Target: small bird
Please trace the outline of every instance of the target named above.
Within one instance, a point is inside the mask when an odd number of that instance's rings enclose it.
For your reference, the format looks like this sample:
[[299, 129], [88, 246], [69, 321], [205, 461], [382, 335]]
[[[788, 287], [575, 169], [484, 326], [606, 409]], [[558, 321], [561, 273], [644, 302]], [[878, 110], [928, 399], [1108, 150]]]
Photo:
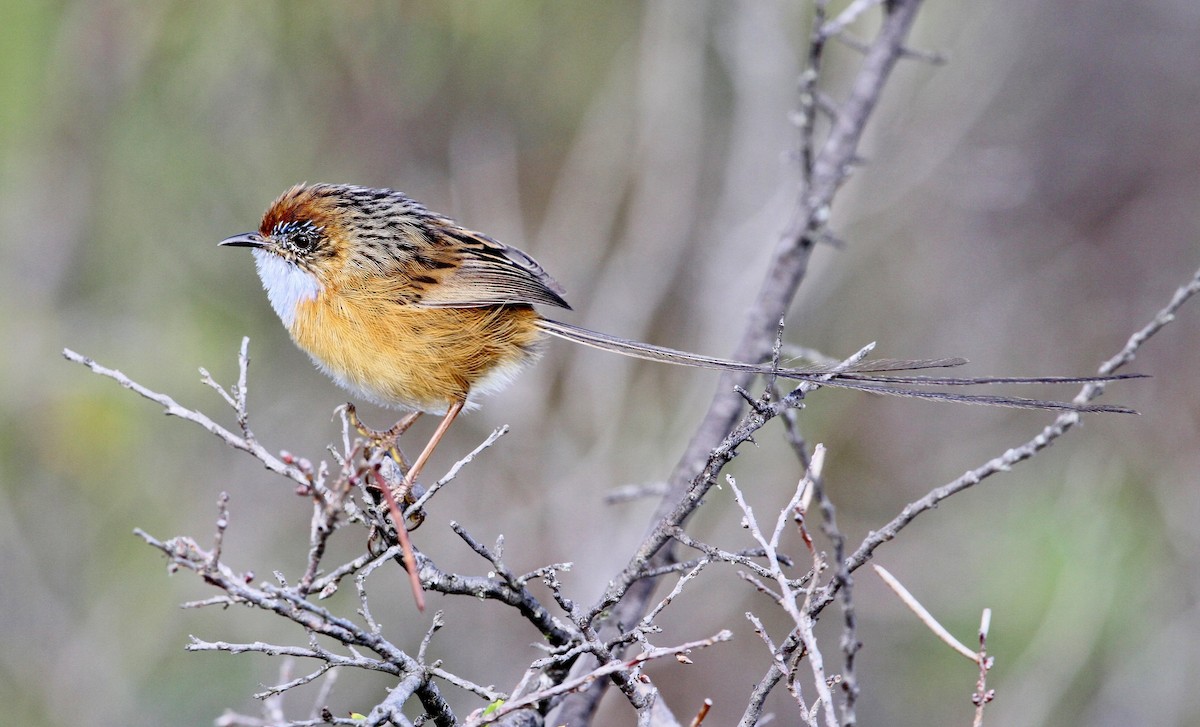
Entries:
[[[870, 360], [846, 367], [779, 368], [694, 354], [616, 337], [545, 318], [533, 306], [542, 305], [570, 309], [561, 286], [529, 255], [429, 210], [398, 191], [358, 186], [302, 183], [288, 190], [267, 209], [258, 231], [228, 237], [220, 245], [252, 248], [256, 266], [271, 305], [295, 341], [325, 373], [354, 394], [381, 405], [412, 410], [408, 423], [423, 411], [443, 415], [432, 438], [409, 468], [402, 488], [407, 492], [455, 417], [479, 396], [502, 388], [524, 367], [536, 360], [545, 334], [629, 356], [696, 367], [762, 374], [890, 395], [1020, 408], [1134, 413], [1125, 407], [899, 388], [926, 385], [952, 386], [999, 383], [1081, 383], [1137, 377], [1133, 374], [1107, 376], [954, 378], [892, 375], [888, 372], [960, 365], [965, 359]], [[398, 530], [403, 525], [392, 508]]]

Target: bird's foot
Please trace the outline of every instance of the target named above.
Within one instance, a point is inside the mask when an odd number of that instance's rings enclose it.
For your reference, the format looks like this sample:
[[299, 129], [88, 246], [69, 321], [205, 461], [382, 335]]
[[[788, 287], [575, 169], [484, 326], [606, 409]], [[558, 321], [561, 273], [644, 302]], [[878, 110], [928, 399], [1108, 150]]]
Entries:
[[[379, 431], [365, 426], [359, 418], [354, 405], [348, 402], [344, 409], [347, 421], [366, 441], [364, 445], [368, 460], [381, 451], [395, 463], [398, 476], [386, 478], [390, 482], [396, 482], [392, 487], [393, 497], [407, 509], [412, 505], [424, 494], [423, 489], [419, 484], [413, 482], [411, 487], [405, 487], [406, 477], [411, 465], [398, 446], [398, 439], [419, 417], [421, 412], [411, 412], [387, 430]], [[421, 508], [407, 516], [407, 530], [414, 530], [422, 524], [425, 514]]]

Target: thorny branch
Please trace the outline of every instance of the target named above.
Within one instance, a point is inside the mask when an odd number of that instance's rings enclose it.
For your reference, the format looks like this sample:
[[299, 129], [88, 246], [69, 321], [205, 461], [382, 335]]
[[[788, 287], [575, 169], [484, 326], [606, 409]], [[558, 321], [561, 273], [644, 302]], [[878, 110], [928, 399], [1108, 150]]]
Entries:
[[[804, 604], [798, 603], [799, 594], [794, 590], [777, 556], [782, 536], [788, 520], [795, 519], [804, 528], [802, 502], [820, 479], [824, 452], [819, 448], [812, 465], [797, 487], [790, 501], [779, 511], [775, 526], [768, 537], [760, 527], [753, 511], [733, 478], [727, 475], [727, 481], [743, 514], [743, 522], [753, 538], [766, 550], [770, 575], [778, 587], [773, 599], [792, 619], [797, 633], [806, 650], [818, 699], [818, 704], [808, 711], [801, 696], [794, 672], [790, 674], [788, 681], [809, 724], [816, 725], [817, 705], [821, 706], [827, 727], [836, 727], [838, 719], [820, 651], [813, 630], [814, 619], [806, 611], [816, 584], [816, 579], [810, 579], [803, 591]], [[772, 650], [773, 661], [777, 664], [785, 664], [781, 654], [773, 647], [765, 630], [757, 619], [753, 619], [760, 634]], [[820, 574], [825, 568], [823, 555], [812, 550], [812, 572]], [[804, 539], [807, 543], [810, 539], [805, 533]]]
[[[237, 383], [226, 390], [202, 369], [202, 378], [234, 411], [239, 433], [69, 349], [64, 356], [162, 406], [166, 414], [193, 422], [291, 482], [314, 502], [309, 551], [301, 579], [292, 587], [277, 573], [277, 583], [255, 583], [252, 575], [233, 570], [222, 559], [222, 541], [229, 524], [227, 497], [221, 500], [213, 549], [205, 551], [189, 538], [156, 539], [138, 529], [137, 534], [168, 557], [170, 568], [192, 571], [222, 594], [188, 605], [243, 605], [274, 613], [304, 629], [306, 646], [192, 640], [187, 649], [250, 652], [317, 661], [316, 667], [294, 678], [285, 670], [277, 684], [259, 693], [272, 724], [459, 724], [435, 681], [450, 683], [491, 703], [468, 718], [467, 724], [539, 724], [549, 710], [551, 723], [589, 724], [608, 683], [618, 684], [644, 724], [661, 704], [657, 689], [641, 669], [646, 662], [714, 645], [730, 638], [729, 631], [669, 648], [651, 645], [656, 619], [708, 563], [737, 564], [792, 617], [795, 628], [777, 645], [756, 617], [750, 616], [771, 654], [771, 667], [752, 692], [741, 725], [758, 724], [767, 695], [785, 677], [806, 722], [813, 725], [821, 712], [827, 724], [853, 724], [857, 689], [853, 661], [857, 649], [850, 576], [915, 518], [948, 497], [1037, 454], [1079, 423], [1078, 414], [1066, 413], [1025, 445], [1008, 451], [914, 502], [845, 557], [832, 506], [815, 475], [813, 482], [828, 538], [834, 546], [833, 564], [813, 544], [795, 500], [782, 510], [772, 535], [763, 533], [731, 480], [760, 549], [733, 552], [692, 539], [682, 529], [729, 462], [772, 419], [783, 416], [806, 471], [813, 469], [793, 416], [812, 384], [805, 384], [783, 397], [741, 398], [727, 393], [748, 384], [749, 376], [728, 375], [670, 481], [650, 532], [602, 597], [589, 607], [580, 607], [565, 594], [556, 576], [570, 564], [548, 564], [520, 577], [503, 562], [502, 542], [489, 549], [455, 523], [457, 535], [490, 566], [487, 577], [442, 572], [428, 554], [414, 551], [417, 573], [425, 589], [495, 601], [514, 608], [548, 643], [548, 655], [532, 661], [520, 682], [508, 693], [457, 676], [426, 656], [443, 617], [436, 615], [416, 657], [393, 645], [370, 614], [365, 582], [374, 570], [400, 555], [369, 493], [371, 460], [343, 428], [343, 449], [333, 452], [336, 467], [267, 451], [252, 433], [246, 404], [248, 339], [242, 339]], [[911, 54], [903, 45], [921, 0], [854, 0], [834, 20], [826, 20], [824, 1], [818, 0], [799, 107], [801, 182], [793, 221], [779, 243], [734, 358], [759, 361], [767, 357], [781, 311], [786, 311], [806, 272], [809, 253], [817, 241], [837, 239], [828, 227], [833, 198], [858, 160], [858, 141], [897, 60]], [[327, 691], [333, 676], [346, 667], [389, 674], [398, 680], [388, 696], [373, 707], [364, 723], [323, 713], [306, 720], [285, 721], [280, 697], [293, 688], [319, 680]], [[824, 45], [876, 4], [884, 8], [876, 38], [862, 46], [863, 61], [845, 99], [836, 103], [818, 88]], [[842, 599], [844, 674], [827, 678], [811, 626], [827, 605]], [[1200, 270], [1099, 372], [1107, 375], [1123, 365], [1200, 290]], [[348, 523], [372, 527], [385, 540], [358, 557], [323, 572], [327, 540]], [[810, 572], [787, 576], [791, 563], [778, 549], [784, 521], [795, 515], [813, 560]], [[341, 616], [309, 599], [325, 599], [352, 575], [359, 595], [359, 621]], [[415, 513], [463, 467], [504, 433], [500, 430], [459, 462], [409, 510]], [[992, 693], [986, 689], [986, 615], [980, 633], [977, 724]], [[806, 706], [796, 676], [801, 658], [808, 658], [817, 700]], [[650, 607], [655, 578], [668, 573], [683, 573], [671, 593]], [[693, 562], [674, 563], [668, 547], [674, 541], [704, 554]], [[541, 580], [548, 585], [556, 603], [544, 605], [527, 586]], [[846, 693], [839, 714], [828, 686], [841, 678]], [[425, 713], [413, 722], [401, 710], [414, 695]], [[1075, 401], [1088, 402], [1102, 393], [1104, 384], [1087, 384]], [[829, 130], [818, 144], [818, 114], [828, 116]], [[227, 714], [223, 724], [251, 724], [250, 718]], [[317, 637], [332, 639], [346, 651], [323, 647]], [[621, 654], [636, 644], [641, 650], [631, 658]]]
[[987, 608], [983, 609], [978, 636], [980, 646], [978, 651], [973, 651], [956, 639], [892, 574], [877, 564], [872, 567], [882, 579], [927, 628], [952, 649], [977, 665], [979, 674], [976, 685], [976, 691], [971, 700], [976, 708], [973, 727], [981, 727], [985, 705], [993, 700], [994, 692], [986, 687], [987, 674], [994, 664], [994, 658], [987, 654], [986, 643], [990, 627], [991, 610]]
[[[413, 675], [423, 676], [421, 683], [415, 692], [422, 705], [439, 726], [455, 724], [454, 716], [435, 684], [424, 676], [424, 666], [381, 636], [306, 600], [297, 589], [265, 583], [254, 585], [250, 576], [236, 572], [223, 563], [218, 562], [189, 538], [178, 537], [162, 542], [139, 529], [137, 535], [167, 556], [172, 567], [190, 570], [224, 592], [228, 603], [250, 605], [276, 614], [294, 622], [310, 634], [310, 644], [307, 650], [261, 644], [238, 645], [194, 640], [189, 650], [221, 649], [235, 653], [250, 651], [311, 657], [330, 663], [332, 667], [350, 665], [407, 678]], [[362, 647], [379, 655], [379, 660], [352, 653], [353, 657], [340, 657], [319, 647], [311, 638], [318, 635], [328, 637], [349, 647]]]
[[647, 662], [668, 656], [681, 655], [731, 639], [733, 634], [727, 630], [723, 630], [708, 638], [686, 643], [672, 647], [648, 649], [625, 661], [613, 660], [593, 669], [584, 675], [570, 679], [559, 684], [533, 693], [508, 703], [488, 715], [469, 721], [468, 725], [479, 725], [491, 723], [516, 710], [527, 708], [558, 695], [574, 692], [602, 677], [606, 677], [633, 669]]
[[[923, 497], [907, 506], [883, 527], [870, 533], [854, 552], [843, 561], [846, 572], [853, 572], [870, 561], [879, 546], [895, 538], [906, 526], [923, 513], [935, 508], [943, 500], [981, 482], [992, 475], [1007, 471], [1014, 465], [1029, 459], [1053, 444], [1057, 439], [1075, 427], [1079, 420], [1077, 414], [1065, 413], [1023, 445], [1010, 449], [949, 483], [933, 489]], [[1140, 348], [1156, 333], [1173, 320], [1179, 309], [1189, 300], [1200, 293], [1200, 270], [1196, 270], [1189, 282], [1175, 291], [1167, 305], [1156, 313], [1149, 322], [1129, 337], [1122, 349], [1098, 368], [1099, 373], [1108, 374], [1131, 362]], [[750, 703], [740, 723], [744, 727], [758, 723], [766, 696], [788, 672], [773, 663], [754, 689]], [[839, 580], [835, 577], [816, 592], [808, 605], [809, 616], [815, 618], [836, 598], [841, 589]], [[794, 630], [778, 650], [785, 660], [792, 657], [803, 644]], [[1074, 400], [1077, 404], [1091, 401], [1103, 392], [1103, 384], [1085, 384]]]
[[[731, 358], [744, 361], [762, 361], [769, 355], [780, 315], [789, 308], [804, 277], [812, 248], [826, 230], [834, 197], [844, 182], [856, 157], [859, 141], [894, 66], [903, 54], [905, 40], [920, 8], [922, 0], [895, 0], [887, 3], [877, 35], [868, 48], [845, 100], [834, 109], [831, 129], [820, 146], [815, 144], [814, 123], [804, 127], [805, 99], [801, 99], [801, 150], [812, 147], [811, 160], [804, 161], [793, 222], [775, 248], [766, 277], [750, 310], [743, 336]], [[718, 392], [669, 481], [668, 490], [653, 517], [651, 531], [601, 600], [590, 611], [593, 618], [608, 609], [611, 623], [630, 623], [641, 617], [650, 601], [654, 581], [637, 577], [642, 571], [668, 564], [670, 533], [695, 509], [735, 451], [739, 435], [747, 435], [765, 422], [755, 422], [753, 410], [739, 426], [742, 400], [730, 393], [735, 386], [748, 387], [750, 376], [726, 374], [721, 377]], [[568, 699], [550, 716], [554, 722], [574, 724], [589, 724], [607, 685], [599, 681], [584, 693]], [[808, 89], [813, 90], [825, 37], [820, 23], [810, 43], [810, 61], [801, 79], [812, 76]], [[820, 97], [807, 105], [810, 120]], [[814, 6], [823, 14], [824, 0]]]
[[[196, 423], [221, 439], [235, 449], [247, 452], [259, 460], [271, 471], [288, 478], [303, 486], [310, 485], [309, 476], [295, 465], [287, 463], [273, 455], [258, 443], [248, 429], [248, 416], [244, 391], [245, 372], [248, 366], [248, 338], [243, 338], [239, 362], [239, 383], [232, 396], [214, 383], [210, 383], [235, 410], [239, 422], [243, 429], [243, 435], [239, 436], [218, 424], [202, 413], [182, 406], [166, 395], [154, 392], [130, 379], [119, 371], [107, 368], [88, 358], [69, 349], [64, 349], [63, 356], [69, 360], [85, 365], [95, 373], [113, 379], [122, 386], [164, 407], [164, 413]], [[202, 368], [203, 379], [208, 383], [212, 380]]]
[[[1056, 417], [1055, 421], [1027, 442], [1004, 453], [965, 473], [954, 480], [932, 490], [923, 497], [905, 506], [900, 513], [880, 529], [870, 533], [846, 561], [846, 568], [852, 572], [868, 562], [876, 548], [895, 537], [906, 526], [921, 514], [934, 508], [946, 498], [980, 483], [990, 476], [1010, 470], [1014, 465], [1027, 460], [1048, 447], [1079, 424], [1080, 418], [1077, 413], [1067, 412]], [[1140, 329], [1132, 334], [1120, 351], [1100, 365], [1098, 372], [1104, 375], [1112, 373], [1133, 360], [1138, 350], [1156, 333], [1173, 320], [1176, 313], [1187, 301], [1200, 292], [1200, 270], [1197, 270], [1190, 281], [1176, 290], [1168, 304]], [[1104, 392], [1104, 384], [1088, 383], [1073, 400], [1076, 404], [1092, 401]], [[837, 583], [831, 583], [823, 589], [813, 603], [814, 615], [822, 610], [834, 596], [838, 589]]]
[[[357, 523], [379, 534], [389, 522], [369, 492], [381, 467], [378, 453], [368, 455], [361, 441], [351, 441], [344, 414], [342, 451], [332, 450], [336, 469], [285, 454], [275, 457], [258, 444], [250, 428], [246, 408], [247, 341], [243, 340], [239, 361], [239, 384], [225, 391], [203, 370], [202, 377], [236, 411], [241, 437], [217, 425], [210, 418], [72, 351], [63, 355], [165, 407], [169, 414], [197, 423], [236, 448], [251, 453], [273, 471], [302, 486], [296, 491], [312, 498], [314, 506], [307, 563], [299, 583], [290, 586], [282, 573], [275, 572], [276, 583], [254, 584], [254, 575], [233, 570], [221, 560], [224, 537], [230, 525], [229, 496], [220, 494], [213, 547], [206, 552], [191, 538], [177, 537], [161, 541], [139, 529], [134, 533], [168, 557], [170, 569], [193, 571], [222, 594], [184, 605], [191, 607], [244, 605], [275, 613], [301, 626], [308, 636], [307, 646], [209, 641], [193, 637], [186, 650], [249, 653], [317, 660], [316, 669], [258, 692], [274, 723], [292, 725], [329, 723], [413, 725], [401, 710], [409, 697], [416, 696], [429, 720], [438, 725], [457, 725], [457, 719], [435, 684], [439, 679], [504, 707], [478, 718], [489, 723], [526, 708], [578, 689], [602, 676], [623, 674], [630, 701], [650, 715], [658, 691], [644, 684], [639, 666], [648, 661], [674, 655], [681, 659], [687, 651], [729, 639], [728, 632], [675, 647], [655, 647], [647, 636], [660, 630], [652, 621], [699, 571], [699, 566], [681, 579], [676, 589], [653, 613], [611, 642], [602, 641], [591, 627], [579, 628], [580, 612], [557, 584], [556, 572], [571, 568], [569, 563], [550, 564], [519, 576], [503, 561], [503, 537], [493, 549], [481, 544], [456, 522], [450, 525], [463, 541], [491, 567], [487, 577], [443, 572], [427, 554], [414, 550], [417, 574], [425, 589], [495, 601], [514, 607], [546, 640], [556, 655], [532, 662], [527, 674], [542, 671], [549, 683], [524, 679], [512, 697], [454, 674], [426, 657], [434, 633], [444, 625], [442, 613], [437, 613], [415, 659], [386, 638], [370, 611], [365, 581], [382, 563], [399, 559], [404, 549], [394, 542], [321, 573], [328, 538], [347, 524]], [[319, 719], [284, 721], [278, 698], [288, 691], [346, 668], [384, 672], [400, 679], [388, 696], [371, 710], [365, 722], [347, 721], [323, 713]], [[326, 599], [351, 575], [359, 595], [361, 625], [308, 600], [311, 594]], [[467, 464], [508, 430], [502, 427], [456, 464], [408, 510], [415, 513]], [[551, 584], [555, 600], [569, 619], [564, 624], [527, 587], [538, 578]], [[602, 663], [591, 678], [566, 680], [567, 671], [583, 653], [597, 656]], [[642, 654], [626, 663], [615, 657], [612, 650], [634, 642], [644, 645]], [[229, 712], [221, 719], [224, 724], [253, 724], [257, 719]], [[330, 638], [348, 648], [348, 655], [323, 647], [316, 638]]]

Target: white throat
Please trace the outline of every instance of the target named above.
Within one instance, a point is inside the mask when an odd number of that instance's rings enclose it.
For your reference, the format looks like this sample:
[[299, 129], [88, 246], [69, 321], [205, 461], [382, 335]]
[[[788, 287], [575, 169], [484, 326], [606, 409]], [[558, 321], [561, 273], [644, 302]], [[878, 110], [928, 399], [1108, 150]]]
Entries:
[[315, 276], [274, 254], [261, 249], [252, 249], [257, 271], [273, 308], [286, 327], [290, 330], [295, 322], [296, 308], [299, 303], [316, 298], [321, 289], [320, 283]]

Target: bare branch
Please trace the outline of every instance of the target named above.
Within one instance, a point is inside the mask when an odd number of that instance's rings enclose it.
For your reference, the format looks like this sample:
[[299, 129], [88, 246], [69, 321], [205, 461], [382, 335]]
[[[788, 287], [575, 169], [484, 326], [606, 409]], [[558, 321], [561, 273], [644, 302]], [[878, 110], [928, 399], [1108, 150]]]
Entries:
[[[843, 669], [840, 682], [844, 697], [841, 722], [844, 727], [850, 727], [856, 723], [856, 704], [859, 692], [855, 667], [856, 654], [862, 646], [857, 637], [857, 621], [852, 596], [853, 581], [845, 562], [845, 536], [837, 525], [835, 508], [825, 489], [822, 473], [825, 456], [825, 447], [818, 443], [811, 458], [811, 464], [801, 485], [802, 492], [817, 499], [823, 516], [822, 530], [833, 546], [833, 562], [835, 570], [831, 582], [839, 584], [839, 592], [843, 617], [843, 630], [840, 644], [843, 655]], [[800, 519], [807, 508], [807, 503], [802, 495], [797, 511]], [[805, 531], [801, 520], [801, 531], [811, 548], [811, 541]]]
[[982, 727], [984, 707], [994, 699], [995, 695], [994, 690], [988, 690], [986, 683], [987, 675], [994, 664], [994, 658], [987, 654], [986, 644], [990, 628], [991, 610], [986, 607], [982, 612], [980, 629], [978, 633], [980, 648], [976, 658], [979, 668], [979, 675], [976, 686], [976, 691], [972, 699], [976, 707], [973, 727]]
[[392, 689], [387, 698], [375, 706], [367, 716], [365, 723], [368, 727], [379, 727], [389, 723], [399, 727], [413, 727], [412, 723], [401, 712], [403, 704], [422, 686], [423, 680], [420, 674], [410, 674], [403, 679]]
[[504, 716], [518, 710], [528, 708], [556, 696], [576, 691], [600, 679], [638, 666], [651, 661], [679, 654], [686, 654], [694, 650], [707, 647], [731, 639], [733, 634], [727, 630], [723, 630], [706, 639], [693, 641], [671, 647], [658, 648], [642, 652], [627, 661], [614, 660], [597, 667], [586, 674], [508, 702], [488, 715], [472, 718], [465, 723], [466, 727], [471, 727], [492, 723]]
[[[1024, 445], [1007, 451], [949, 483], [933, 490], [924, 497], [908, 505], [884, 527], [871, 532], [858, 548], [845, 561], [846, 570], [852, 572], [869, 561], [878, 547], [896, 537], [904, 527], [922, 513], [934, 508], [943, 500], [980, 482], [991, 475], [1008, 470], [1014, 465], [1035, 455], [1078, 423], [1078, 414], [1066, 413], [1056, 418], [1054, 423]], [[1200, 270], [1196, 270], [1189, 282], [1176, 290], [1171, 299], [1149, 322], [1131, 336], [1121, 350], [1098, 368], [1099, 374], [1108, 375], [1131, 361], [1147, 340], [1173, 320], [1178, 310], [1200, 291]], [[755, 688], [740, 725], [746, 727], [757, 723], [766, 696], [787, 672], [774, 663]], [[837, 585], [836, 580], [814, 595], [808, 609], [815, 617], [836, 597]], [[1103, 392], [1104, 384], [1085, 384], [1074, 401], [1079, 404], [1091, 401]], [[780, 650], [785, 653], [793, 653], [801, 644], [797, 633], [793, 632]]]
[[229, 523], [229, 515], [228, 508], [229, 496], [227, 492], [223, 491], [218, 495], [218, 515], [214, 537], [214, 543], [206, 570], [214, 570], [220, 562], [221, 551], [223, 544], [224, 535]]
[[310, 592], [317, 592], [322, 599], [326, 598], [336, 592], [339, 583], [344, 578], [371, 564], [392, 559], [402, 552], [401, 546], [397, 544], [378, 554], [366, 553], [346, 563], [322, 577], [315, 580], [312, 584]]
[[817, 32], [824, 37], [829, 37], [839, 34], [847, 27], [852, 24], [865, 12], [872, 7], [880, 4], [884, 0], [852, 0], [836, 18], [820, 26]]
[[[166, 555], [173, 567], [186, 569], [202, 575], [206, 581], [227, 593], [234, 602], [247, 604], [283, 617], [303, 627], [311, 634], [325, 635], [349, 647], [361, 646], [378, 654], [389, 667], [383, 670], [402, 676], [401, 685], [407, 685], [415, 679], [416, 683], [410, 694], [415, 692], [425, 709], [439, 725], [451, 725], [455, 721], [452, 712], [435, 685], [429, 681], [421, 664], [377, 633], [363, 629], [356, 624], [306, 600], [297, 590], [265, 583], [255, 587], [247, 577], [237, 575], [228, 567], [219, 563], [210, 571], [211, 554], [204, 551], [188, 538], [174, 538], [165, 542], [159, 541], [139, 529], [136, 534]], [[326, 660], [339, 659], [325, 650], [311, 646], [293, 654]], [[256, 645], [226, 645], [224, 650], [238, 649], [245, 650], [284, 649], [279, 653], [288, 653], [297, 648]], [[405, 692], [398, 686], [393, 695]]]
[[654, 482], [639, 484], [629, 484], [614, 488], [604, 495], [604, 504], [613, 505], [650, 497], [662, 497], [667, 491], [667, 482]]
[[612, 648], [602, 640], [580, 608], [563, 593], [556, 574], [552, 572], [546, 576], [545, 583], [550, 589], [557, 603], [568, 616], [579, 632], [583, 647], [603, 665], [615, 667], [610, 671], [605, 672], [639, 714], [651, 707], [657, 696], [657, 690], [643, 674], [635, 674], [618, 659]]
[[249, 434], [240, 437], [218, 424], [202, 413], [182, 406], [169, 396], [155, 392], [135, 382], [117, 370], [106, 368], [95, 361], [69, 349], [63, 349], [63, 356], [69, 360], [84, 365], [96, 374], [112, 379], [122, 386], [162, 406], [165, 414], [195, 423], [219, 438], [235, 449], [249, 453], [264, 464], [269, 470], [307, 487], [310, 483], [309, 478], [297, 467], [286, 464], [266, 450]]
[[706, 559], [702, 559], [699, 563], [677, 581], [675, 586], [670, 593], [666, 596], [653, 608], [648, 613], [640, 622], [639, 629], [647, 629], [651, 628], [652, 622], [674, 599], [680, 595], [685, 585], [697, 576], [710, 561]]
[[[308, 647], [278, 645], [261, 642], [243, 643], [233, 643], [221, 641], [209, 642], [192, 636], [185, 648], [189, 652], [222, 651], [232, 654], [259, 653], [271, 656], [286, 656], [315, 659], [325, 662], [324, 669], [345, 666], [349, 666], [396, 675], [402, 673], [396, 665], [385, 660], [373, 659], [359, 655], [348, 657], [331, 652], [321, 647], [315, 640], [311, 640]], [[307, 677], [287, 684], [273, 687], [254, 696], [263, 699], [312, 680]]]
[[[674, 539], [682, 544], [705, 553], [709, 560], [717, 560], [743, 566], [750, 569], [757, 575], [764, 578], [773, 578], [771, 570], [753, 561], [752, 557], [768, 557], [767, 551], [762, 548], [751, 549], [735, 553], [722, 550], [694, 539], [681, 529], [677, 529], [673, 535]], [[793, 565], [790, 558], [776, 552], [776, 557], [781, 564], [789, 567]], [[809, 574], [799, 579], [791, 581], [794, 587], [800, 587], [811, 574]], [[672, 572], [677, 569], [674, 565], [659, 569], [664, 572]], [[647, 577], [659, 574], [647, 572]]]
[[871, 564], [880, 577], [911, 611], [940, 639], [958, 653], [964, 656], [973, 662], [978, 661], [978, 655], [964, 645], [945, 629], [901, 583], [889, 572], [877, 564]]
[[560, 646], [574, 641], [577, 637], [545, 608], [519, 578], [513, 577], [510, 569], [491, 553], [488, 549], [477, 542], [458, 523], [452, 522], [451, 527], [474, 551], [486, 559], [494, 568], [498, 578], [475, 577], [444, 573], [435, 566], [431, 560], [423, 558], [422, 579], [428, 590], [451, 594], [470, 595], [479, 598], [494, 599], [513, 607], [541, 633], [552, 646]]
[[[1080, 414], [1073, 412], [1065, 412], [1028, 442], [1010, 449], [948, 483], [932, 490], [923, 497], [905, 506], [897, 516], [881, 528], [870, 533], [846, 561], [847, 570], [853, 572], [870, 560], [876, 548], [894, 538], [900, 531], [921, 514], [934, 508], [942, 501], [956, 493], [976, 485], [992, 475], [1010, 470], [1015, 465], [1031, 458], [1050, 446], [1060, 437], [1075, 427], [1080, 422]], [[1137, 352], [1151, 337], [1174, 319], [1175, 314], [1183, 304], [1200, 292], [1200, 269], [1189, 282], [1176, 290], [1168, 304], [1145, 325], [1131, 336], [1121, 350], [1098, 368], [1100, 375], [1110, 374], [1133, 360]], [[1103, 394], [1104, 383], [1087, 383], [1072, 401], [1085, 404]], [[812, 607], [817, 614], [831, 601], [837, 590], [837, 583], [831, 583], [814, 600]]]
[[432, 666], [429, 670], [430, 674], [464, 690], [471, 692], [491, 702], [509, 699], [508, 695], [503, 692], [496, 691], [490, 686], [481, 686], [459, 676], [452, 674], [437, 666]]
[[509, 431], [508, 425], [503, 425], [495, 430], [480, 444], [469, 453], [457, 461], [442, 478], [428, 488], [425, 493], [415, 500], [404, 512], [406, 519], [421, 511], [423, 507], [439, 490], [454, 479], [462, 468], [471, 462], [483, 451], [491, 446]]
[[[1123, 366], [1132, 362], [1137, 352], [1150, 338], [1175, 319], [1175, 315], [1182, 306], [1200, 291], [1200, 269], [1198, 269], [1189, 282], [1177, 288], [1168, 304], [1163, 308], [1144, 326], [1132, 335], [1121, 350], [1099, 367], [1098, 372], [1103, 375], [1111, 374]], [[1086, 385], [1077, 400], [1084, 402], [1090, 401], [1100, 395], [1104, 389], [1104, 383]]]
[[[826, 727], [837, 727], [837, 713], [825, 674], [822, 655], [812, 630], [813, 620], [808, 612], [807, 605], [815, 588], [815, 580], [809, 582], [805, 597], [805, 607], [801, 608], [797, 603], [797, 597], [775, 556], [784, 525], [803, 497], [808, 479], [816, 479], [819, 473], [813, 473], [800, 482], [788, 505], [781, 509], [771, 536], [767, 537], [759, 526], [752, 510], [732, 477], [727, 475], [727, 481], [743, 514], [747, 529], [767, 553], [767, 559], [773, 577], [780, 588], [777, 602], [793, 620], [796, 632], [806, 649], [819, 702], [824, 710]], [[822, 556], [814, 550], [813, 555], [813, 572], [820, 572], [823, 567]], [[805, 703], [797, 691], [797, 700], [803, 709]], [[788, 685], [795, 685], [795, 679], [788, 679]]]
[[[859, 140], [894, 65], [903, 52], [904, 41], [921, 5], [920, 0], [896, 0], [890, 2], [879, 32], [859, 70], [847, 100], [837, 109], [830, 134], [811, 162], [812, 172], [798, 194], [797, 213], [776, 249], [741, 340], [732, 357], [743, 361], [761, 361], [770, 350], [780, 313], [787, 309], [804, 277], [815, 234], [825, 225], [834, 196], [856, 154]], [[669, 481], [669, 489], [653, 519], [658, 523], [609, 591], [589, 610], [592, 618], [611, 608], [610, 621], [628, 623], [639, 619], [649, 600], [651, 588], [642, 587], [632, 594], [627, 592], [639, 573], [666, 563], [652, 561], [670, 538], [670, 529], [681, 524], [696, 508], [741, 440], [729, 433], [756, 429], [753, 419], [736, 428], [740, 410], [739, 398], [728, 394], [735, 385], [747, 386], [749, 375], [723, 375], [716, 397]], [[583, 697], [566, 699], [551, 716], [558, 723], [583, 724], [589, 721], [606, 686], [600, 683]]]
[[[610, 584], [603, 597], [588, 613], [588, 621], [593, 620], [601, 611], [619, 603], [631, 585], [642, 578], [642, 573], [663, 546], [681, 532], [681, 526], [699, 504], [716, 480], [717, 473], [735, 456], [738, 446], [752, 440], [753, 435], [769, 421], [788, 409], [800, 405], [805, 393], [821, 387], [821, 380], [803, 381], [781, 400], [770, 403], [758, 402], [746, 415], [741, 424], [728, 434], [722, 443], [710, 453], [707, 465], [672, 512], [658, 522], [650, 534], [642, 543], [622, 573]], [[872, 341], [842, 362], [841, 367], [847, 367], [862, 360], [876, 346]], [[835, 367], [825, 378], [832, 377], [839, 367]]]
[[[366, 579], [386, 561], [381, 556], [371, 561], [355, 575], [355, 586], [360, 605], [358, 612], [363, 618], [366, 625], [374, 634], [380, 634], [382, 630], [381, 626], [374, 618], [370, 610], [368, 596], [366, 590]], [[397, 555], [403, 556], [404, 547], [398, 544], [388, 549], [385, 553], [391, 553], [393, 558]], [[437, 620], [436, 614], [433, 621]]]

